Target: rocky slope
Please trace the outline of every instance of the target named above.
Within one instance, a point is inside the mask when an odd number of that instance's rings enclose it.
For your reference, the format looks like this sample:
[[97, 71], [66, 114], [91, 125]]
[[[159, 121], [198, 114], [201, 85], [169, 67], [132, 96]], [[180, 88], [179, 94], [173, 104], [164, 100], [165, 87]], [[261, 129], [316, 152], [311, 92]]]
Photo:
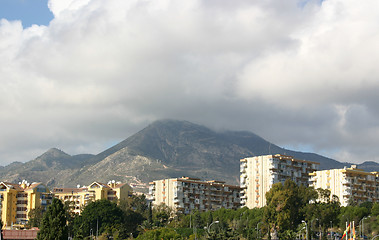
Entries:
[[[88, 184], [94, 181], [106, 182], [110, 180], [116, 180], [129, 183], [143, 190], [149, 181], [171, 177], [190, 176], [205, 179], [214, 179], [223, 180], [231, 184], [238, 184], [239, 176], [239, 160], [245, 157], [268, 154], [274, 154], [278, 153], [290, 155], [300, 159], [320, 162], [320, 169], [340, 168], [350, 165], [312, 153], [303, 153], [281, 148], [250, 132], [217, 132], [203, 126], [184, 121], [164, 120], [155, 122], [118, 144], [96, 155], [85, 154], [72, 156], [60, 150], [54, 148], [33, 160], [25, 163], [14, 163], [0, 169], [0, 180], [5, 181], [18, 182], [25, 178], [28, 182], [39, 181], [46, 183], [49, 187], [58, 186], [65, 187]], [[379, 165], [373, 161], [361, 165], [361, 167], [370, 171], [379, 170]]]

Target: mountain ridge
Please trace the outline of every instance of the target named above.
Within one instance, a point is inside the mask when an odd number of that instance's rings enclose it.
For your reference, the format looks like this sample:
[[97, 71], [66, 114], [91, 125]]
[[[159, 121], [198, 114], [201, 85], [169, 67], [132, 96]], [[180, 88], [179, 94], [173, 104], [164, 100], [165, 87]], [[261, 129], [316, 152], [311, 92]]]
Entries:
[[[215, 179], [224, 181], [230, 184], [239, 184], [239, 159], [247, 157], [271, 154], [286, 154], [297, 158], [316, 162], [320, 162], [320, 169], [343, 168], [347, 164], [313, 153], [294, 151], [282, 148], [253, 133], [246, 131], [214, 131], [209, 128], [186, 121], [168, 120], [161, 120], [152, 123], [136, 133], [115, 145], [95, 155], [89, 154], [70, 155], [57, 148], [52, 148], [35, 159], [25, 163], [13, 163], [0, 169], [0, 178], [4, 181], [18, 182], [24, 179], [31, 181], [40, 181], [45, 183], [50, 187], [73, 187], [77, 185], [89, 184], [94, 181], [104, 181], [115, 180], [130, 183], [138, 189], [145, 190], [148, 182], [158, 179], [185, 176], [197, 177], [207, 180]], [[365, 170], [379, 170], [379, 164], [372, 162], [357, 165]]]

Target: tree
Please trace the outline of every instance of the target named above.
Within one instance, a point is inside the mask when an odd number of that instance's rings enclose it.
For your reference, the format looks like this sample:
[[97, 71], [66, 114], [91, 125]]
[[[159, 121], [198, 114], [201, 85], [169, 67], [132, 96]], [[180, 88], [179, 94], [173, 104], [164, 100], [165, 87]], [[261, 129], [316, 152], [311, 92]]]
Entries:
[[88, 204], [83, 210], [80, 218], [74, 220], [74, 231], [81, 229], [84, 237], [92, 235], [100, 235], [106, 230], [111, 231], [116, 224], [118, 226], [122, 224], [124, 220], [124, 215], [122, 209], [118, 208], [116, 204], [107, 200], [98, 200]]
[[164, 204], [162, 204], [155, 206], [153, 209], [153, 221], [155, 226], [158, 227], [162, 227], [166, 226], [169, 222], [169, 221], [173, 219], [174, 213], [173, 209]]
[[[317, 200], [314, 201], [306, 206], [306, 221], [311, 225], [316, 219], [322, 232], [323, 239], [326, 239], [326, 235], [327, 230], [330, 226], [330, 223], [338, 224], [338, 216], [340, 212], [340, 205], [338, 197], [334, 195], [331, 195], [331, 192], [329, 190], [320, 188], [316, 190], [318, 196]], [[307, 226], [311, 228], [309, 232], [313, 231], [313, 226]]]
[[81, 215], [75, 218], [73, 227], [75, 234], [76, 232], [75, 238], [78, 239], [92, 235], [100, 236], [104, 233], [114, 237], [114, 239], [123, 239], [127, 238], [130, 234], [134, 232], [139, 224], [141, 224], [144, 219], [142, 215], [130, 209], [124, 211], [118, 207], [116, 203], [103, 199], [104, 200], [99, 200], [89, 203], [83, 210]]
[[270, 232], [278, 234], [280, 239], [288, 239], [287, 236], [292, 236], [298, 226], [304, 218], [304, 208], [313, 197], [315, 196], [312, 189], [297, 185], [291, 180], [287, 179], [284, 183], [275, 183], [272, 187], [266, 194], [266, 202], [267, 202], [264, 214], [264, 220], [269, 226]]
[[27, 224], [28, 229], [29, 228], [34, 227], [40, 227], [41, 221], [42, 223], [43, 215], [43, 209], [45, 209], [41, 206], [39, 206], [35, 208], [31, 210], [30, 210], [28, 214], [29, 220]]
[[159, 229], [150, 230], [142, 234], [137, 237], [138, 240], [151, 240], [170, 239], [182, 239], [182, 236], [175, 231], [174, 229], [166, 228], [157, 228]]
[[68, 234], [70, 238], [73, 234], [74, 233], [73, 228], [74, 220], [77, 215], [78, 214], [73, 213], [72, 209], [73, 203], [74, 202], [72, 202], [68, 201], [64, 202], [64, 206], [66, 214], [67, 223], [68, 229]]
[[40, 231], [38, 232], [37, 239], [40, 240], [66, 240], [68, 237], [68, 231], [66, 223], [67, 221], [66, 216], [66, 212], [63, 203], [58, 199], [54, 198], [52, 204], [48, 208], [43, 217], [41, 224]]
[[145, 216], [147, 209], [148, 211], [148, 206], [146, 200], [146, 196], [144, 195], [132, 195], [129, 200], [130, 208], [136, 212], [137, 212]]

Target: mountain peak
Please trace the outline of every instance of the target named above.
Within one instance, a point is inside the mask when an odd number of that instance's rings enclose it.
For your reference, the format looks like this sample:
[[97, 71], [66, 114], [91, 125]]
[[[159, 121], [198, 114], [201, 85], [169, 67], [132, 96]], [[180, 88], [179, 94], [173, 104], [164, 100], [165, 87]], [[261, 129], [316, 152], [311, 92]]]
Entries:
[[[134, 183], [142, 188], [147, 183], [154, 180], [182, 176], [190, 176], [209, 180], [215, 179], [237, 185], [239, 178], [239, 166], [241, 158], [270, 154], [285, 153], [296, 158], [320, 163], [320, 169], [342, 168], [346, 164], [312, 153], [297, 152], [282, 148], [265, 140], [261, 137], [253, 133], [245, 131], [217, 131], [201, 125], [185, 121], [165, 119], [153, 122], [137, 133], [131, 136], [114, 146], [96, 155], [81, 155], [71, 156], [59, 149], [53, 147], [37, 158], [24, 164], [0, 168], [0, 176], [4, 179], [19, 181], [19, 179], [32, 179], [36, 181], [46, 182], [50, 186], [74, 186], [78, 183], [85, 184], [95, 181], [105, 181], [112, 179]], [[379, 168], [375, 162], [368, 162], [358, 167], [373, 170]]]
[[49, 150], [40, 156], [40, 158], [43, 157], [53, 158], [70, 157], [70, 155], [57, 148], [50, 148]]
[[66, 159], [72, 157], [68, 154], [57, 148], [52, 148], [50, 149], [41, 155], [36, 158], [35, 160], [45, 162], [60, 161], [64, 159]]

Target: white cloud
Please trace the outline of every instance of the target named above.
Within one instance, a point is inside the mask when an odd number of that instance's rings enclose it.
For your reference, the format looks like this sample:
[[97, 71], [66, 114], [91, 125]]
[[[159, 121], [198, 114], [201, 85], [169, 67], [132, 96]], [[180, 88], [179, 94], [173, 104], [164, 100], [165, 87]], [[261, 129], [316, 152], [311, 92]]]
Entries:
[[[6, 163], [15, 160], [28, 160], [34, 157], [27, 155], [48, 147], [58, 147], [70, 153], [90, 152], [97, 153], [110, 143], [127, 137], [153, 120], [163, 118], [179, 118], [220, 128], [250, 130], [275, 143], [287, 146], [306, 146], [343, 161], [373, 160], [378, 153], [373, 145], [377, 140], [378, 124], [373, 120], [379, 115], [376, 105], [379, 73], [376, 67], [378, 57], [378, 4], [374, 1], [359, 2], [334, 0], [301, 2], [295, 1], [207, 1], [147, 0], [142, 1], [98, 0], [67, 1], [49, 0], [49, 7], [55, 17], [48, 26], [34, 26], [23, 30], [21, 22], [0, 21], [0, 69], [0, 124], [7, 127], [0, 138], [0, 161]], [[363, 159], [355, 158], [361, 153]]]
[[54, 14], [55, 18], [59, 18], [61, 15], [62, 14], [71, 12], [74, 13], [88, 4], [91, 0], [49, 0], [48, 2], [48, 6], [51, 12]]

